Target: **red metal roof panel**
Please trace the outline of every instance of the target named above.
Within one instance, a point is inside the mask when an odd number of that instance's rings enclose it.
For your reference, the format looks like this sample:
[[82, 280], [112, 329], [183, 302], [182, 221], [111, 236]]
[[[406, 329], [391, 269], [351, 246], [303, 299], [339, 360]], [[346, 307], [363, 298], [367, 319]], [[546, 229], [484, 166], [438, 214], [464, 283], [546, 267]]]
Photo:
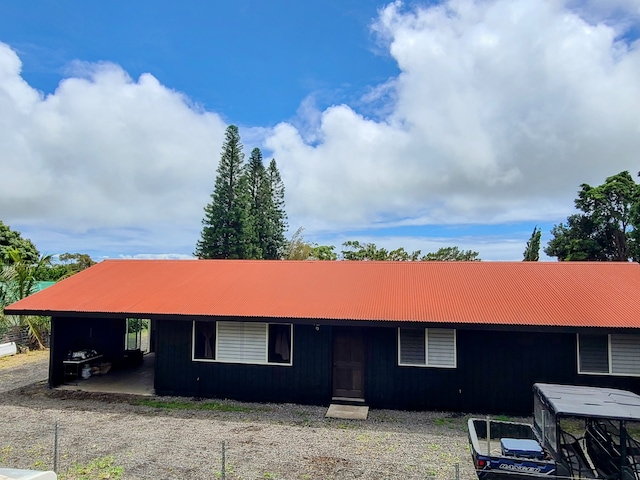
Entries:
[[432, 322], [472, 324], [640, 328], [640, 265], [632, 263], [587, 262], [379, 262], [336, 261], [178, 260], [107, 260], [6, 308], [8, 314], [32, 313], [49, 314], [82, 313], [137, 315], [177, 315]]

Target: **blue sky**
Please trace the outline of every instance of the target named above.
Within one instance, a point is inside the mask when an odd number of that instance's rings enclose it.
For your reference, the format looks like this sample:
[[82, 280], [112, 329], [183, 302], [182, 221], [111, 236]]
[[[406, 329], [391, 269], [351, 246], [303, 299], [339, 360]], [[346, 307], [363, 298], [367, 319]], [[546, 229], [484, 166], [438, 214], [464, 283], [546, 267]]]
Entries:
[[505, 0], [389, 3], [372, 1], [107, 2], [28, 1], [0, 3], [0, 219], [32, 239], [43, 253], [84, 252], [95, 257], [181, 257], [191, 255], [199, 235], [203, 210], [213, 186], [225, 126], [238, 124], [246, 151], [259, 146], [267, 160], [275, 157], [284, 178], [291, 233], [303, 225], [306, 240], [337, 246], [350, 239], [426, 252], [453, 245], [478, 251], [486, 260], [519, 260], [535, 224], [541, 227], [546, 245], [551, 227], [573, 212], [573, 200], [581, 183], [597, 184], [625, 169], [637, 174], [640, 142], [640, 51], [637, 39], [640, 23], [640, 4], [637, 0], [585, 1]]
[[376, 47], [376, 40], [370, 28], [382, 3], [371, 1], [353, 2], [354, 7], [345, 7], [342, 1], [310, 2], [284, 1], [270, 2], [241, 0], [232, 2], [194, 2], [184, 5], [179, 2], [112, 2], [102, 5], [85, 2], [8, 2], [0, 6], [2, 39], [19, 52], [23, 63], [23, 78], [44, 93], [53, 93], [66, 73], [70, 62], [111, 62], [120, 65], [133, 79], [149, 71], [166, 87], [186, 93], [193, 102], [206, 109], [220, 113], [227, 121], [256, 126], [271, 126], [294, 115], [301, 101], [311, 92], [322, 94], [326, 89], [327, 102], [356, 100], [369, 86], [384, 82], [399, 70], [386, 51]]

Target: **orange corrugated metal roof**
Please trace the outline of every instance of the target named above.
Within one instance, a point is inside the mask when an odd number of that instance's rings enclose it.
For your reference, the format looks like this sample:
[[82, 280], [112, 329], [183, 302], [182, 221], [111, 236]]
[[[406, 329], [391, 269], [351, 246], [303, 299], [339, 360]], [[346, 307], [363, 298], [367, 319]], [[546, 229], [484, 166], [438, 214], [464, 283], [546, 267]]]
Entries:
[[6, 308], [8, 314], [40, 314], [51, 315], [104, 313], [134, 316], [175, 315], [435, 322], [470, 324], [609, 327], [640, 328], [640, 265], [635, 263], [577, 262], [372, 262], [346, 261], [157, 260], [107, 260]]

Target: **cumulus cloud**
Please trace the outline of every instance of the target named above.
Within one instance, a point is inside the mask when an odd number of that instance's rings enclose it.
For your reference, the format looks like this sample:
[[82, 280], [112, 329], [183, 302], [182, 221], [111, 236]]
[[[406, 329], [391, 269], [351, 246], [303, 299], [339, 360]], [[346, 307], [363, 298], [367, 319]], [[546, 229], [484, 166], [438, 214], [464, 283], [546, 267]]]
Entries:
[[[189, 243], [195, 243], [204, 206], [212, 187], [225, 125], [218, 115], [205, 112], [183, 95], [162, 85], [150, 74], [144, 74], [134, 81], [118, 65], [74, 63], [54, 93], [46, 96], [30, 87], [21, 77], [21, 61], [8, 45], [0, 43], [0, 143], [2, 149], [0, 165], [0, 217], [9, 224], [15, 219], [23, 224], [51, 226], [73, 232], [80, 237], [96, 229], [142, 229], [149, 237], [176, 236], [176, 232], [188, 230]], [[171, 231], [161, 230], [168, 225]]]
[[[428, 6], [405, 6], [397, 1], [381, 9], [373, 27], [380, 44], [397, 63], [400, 74], [381, 84], [371, 84], [357, 104], [318, 108], [313, 91], [301, 103], [295, 119], [272, 128], [256, 125], [242, 130], [244, 144], [264, 147], [265, 158], [276, 157], [286, 188], [286, 204], [293, 229], [304, 224], [309, 239], [334, 237], [339, 247], [343, 232], [401, 225], [414, 225], [560, 221], [571, 212], [576, 191], [582, 182], [597, 184], [623, 169], [637, 173], [640, 136], [640, 42], [633, 36], [639, 31], [640, 13], [637, 0], [594, 1], [560, 0], [451, 0]], [[165, 87], [150, 73], [133, 80], [119, 65], [72, 62], [54, 94], [44, 96], [21, 78], [21, 61], [10, 46], [0, 43], [0, 218], [6, 222], [47, 228], [48, 253], [67, 251], [71, 234], [77, 251], [99, 249], [130, 254], [189, 254], [200, 231], [201, 214], [212, 188], [225, 126], [218, 114], [204, 111], [185, 95]], [[527, 240], [499, 239], [444, 239], [357, 238], [383, 246], [430, 250], [457, 243], [461, 248], [479, 250], [483, 258], [519, 258]]]
[[348, 105], [333, 105], [304, 125], [315, 125], [315, 132], [301, 132], [291, 123], [280, 123], [265, 142], [282, 166], [292, 218], [311, 219], [310, 229], [334, 228], [336, 224], [352, 226], [402, 224], [481, 223], [538, 220], [556, 221], [569, 214], [580, 183], [601, 183], [605, 177], [626, 169], [636, 172], [640, 139], [640, 43], [626, 37], [633, 15], [622, 17], [621, 11], [633, 12], [638, 2], [619, 0], [606, 10], [556, 1], [526, 0], [503, 0], [487, 1], [453, 0], [436, 5], [406, 8], [398, 1], [381, 10], [374, 28], [399, 66], [401, 74], [383, 85], [374, 86], [363, 100], [377, 102], [385, 98], [383, 118], [367, 118]]

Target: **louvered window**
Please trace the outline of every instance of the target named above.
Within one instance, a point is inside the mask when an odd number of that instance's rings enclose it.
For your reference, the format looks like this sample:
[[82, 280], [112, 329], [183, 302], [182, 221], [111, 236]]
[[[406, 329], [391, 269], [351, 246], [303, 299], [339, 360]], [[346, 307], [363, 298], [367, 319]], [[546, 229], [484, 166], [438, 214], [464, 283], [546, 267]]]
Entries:
[[273, 324], [254, 322], [223, 322], [193, 322], [193, 354], [192, 359], [196, 361], [212, 361], [228, 363], [263, 364], [269, 364], [292, 365], [292, 324]]
[[398, 331], [398, 361], [400, 366], [418, 366], [452, 368], [456, 368], [456, 331], [452, 329], [438, 329], [434, 328], [422, 329], [399, 328]]
[[578, 334], [578, 372], [585, 374], [596, 374], [640, 376], [640, 335], [634, 334]]
[[261, 323], [227, 322], [217, 322], [216, 360], [223, 362], [256, 363], [266, 363], [266, 324]]

